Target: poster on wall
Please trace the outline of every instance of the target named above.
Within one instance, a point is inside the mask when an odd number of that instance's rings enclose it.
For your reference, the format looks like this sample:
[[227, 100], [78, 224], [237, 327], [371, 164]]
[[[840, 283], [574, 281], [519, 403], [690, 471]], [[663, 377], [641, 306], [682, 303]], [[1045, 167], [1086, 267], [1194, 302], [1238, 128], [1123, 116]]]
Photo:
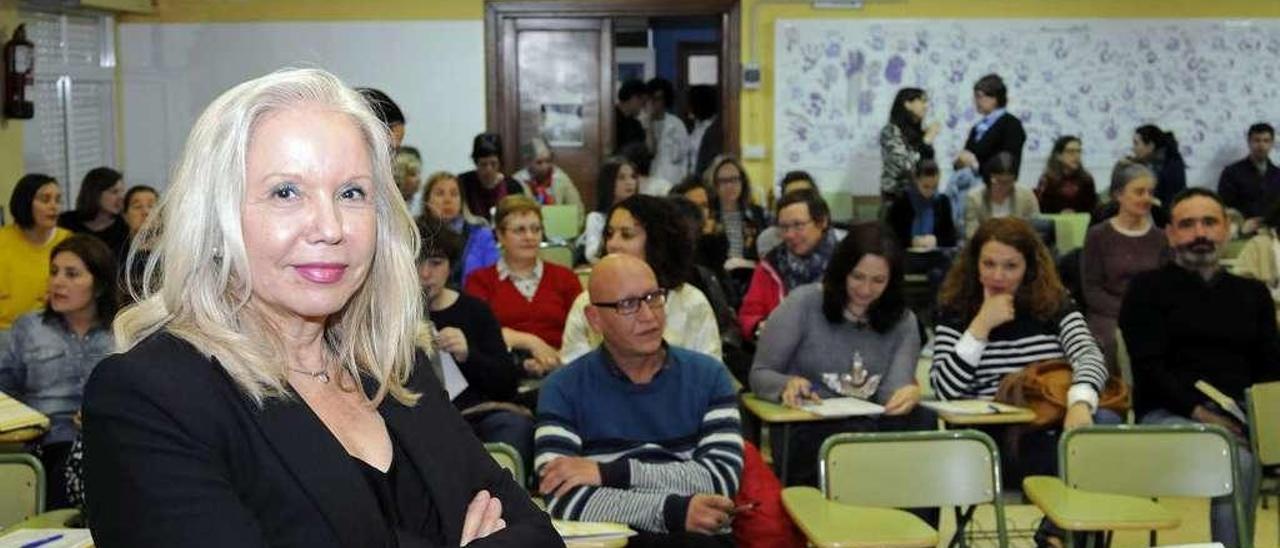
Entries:
[[942, 130], [934, 143], [939, 163], [948, 169], [979, 117], [973, 106], [972, 85], [987, 73], [1001, 74], [1009, 89], [1008, 111], [1021, 119], [1027, 133], [1019, 184], [1036, 186], [1055, 137], [1074, 134], [1082, 139], [1085, 165], [1104, 188], [1114, 162], [1131, 153], [1133, 129], [1150, 122], [1175, 133], [1187, 164], [1188, 185], [1216, 187], [1221, 167], [1246, 155], [1245, 129], [1256, 122], [1280, 123], [1280, 87], [1267, 84], [1280, 78], [1280, 21], [1262, 20], [1234, 21], [1191, 19], [1082, 19], [1046, 21], [1015, 19], [908, 20], [780, 20], [775, 23], [774, 88], [774, 173], [803, 168], [812, 172], [825, 190], [878, 194], [880, 169], [879, 131], [886, 124], [894, 95], [902, 87], [922, 87], [930, 97], [927, 123], [940, 122]]
[[583, 105], [581, 100], [549, 103], [544, 103], [541, 108], [542, 118], [541, 134], [550, 147], [584, 147]]

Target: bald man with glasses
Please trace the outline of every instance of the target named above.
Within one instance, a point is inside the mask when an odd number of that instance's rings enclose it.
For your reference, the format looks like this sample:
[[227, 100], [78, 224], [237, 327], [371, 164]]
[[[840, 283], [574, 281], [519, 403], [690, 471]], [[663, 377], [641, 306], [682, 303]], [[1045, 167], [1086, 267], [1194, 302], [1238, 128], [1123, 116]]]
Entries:
[[604, 258], [594, 267], [588, 290], [591, 303], [585, 310], [587, 322], [603, 336], [602, 345], [549, 376], [540, 391], [534, 466], [551, 515], [564, 520], [624, 522], [640, 533], [628, 546], [733, 546], [728, 531], [741, 474], [743, 442], [735, 392], [725, 366], [710, 356], [666, 344], [662, 338], [667, 290], [658, 286], [654, 273], [644, 261], [617, 253]]

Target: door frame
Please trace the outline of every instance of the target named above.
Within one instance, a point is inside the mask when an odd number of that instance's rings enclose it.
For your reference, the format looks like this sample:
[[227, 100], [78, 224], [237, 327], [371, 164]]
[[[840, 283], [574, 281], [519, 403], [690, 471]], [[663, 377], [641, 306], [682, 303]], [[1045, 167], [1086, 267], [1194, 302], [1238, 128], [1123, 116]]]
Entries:
[[[566, 0], [544, 1], [518, 0], [485, 0], [486, 126], [488, 131], [510, 136], [517, 135], [517, 119], [503, 116], [502, 112], [514, 112], [519, 100], [516, 87], [507, 83], [516, 81], [515, 59], [505, 59], [506, 53], [515, 50], [516, 20], [531, 18], [567, 18], [604, 17], [604, 40], [601, 45], [602, 75], [600, 121], [603, 132], [603, 151], [613, 149], [613, 87], [614, 74], [611, 19], [617, 17], [717, 16], [720, 20], [721, 49], [720, 80], [720, 111], [726, 152], [739, 156], [740, 142], [741, 9], [739, 0], [648, 0], [641, 2], [622, 0]], [[504, 157], [510, 162], [518, 158], [519, 143], [504, 137]], [[507, 163], [508, 170], [516, 163]]]

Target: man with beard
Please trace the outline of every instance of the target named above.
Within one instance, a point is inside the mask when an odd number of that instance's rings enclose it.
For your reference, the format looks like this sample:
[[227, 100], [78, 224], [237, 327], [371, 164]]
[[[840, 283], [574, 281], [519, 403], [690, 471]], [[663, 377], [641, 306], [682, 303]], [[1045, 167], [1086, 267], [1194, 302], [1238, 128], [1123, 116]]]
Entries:
[[[1130, 355], [1134, 376], [1135, 411], [1143, 424], [1207, 423], [1221, 426], [1240, 437], [1239, 458], [1240, 483], [1235, 488], [1245, 493], [1247, 523], [1253, 523], [1254, 493], [1257, 480], [1253, 456], [1248, 452], [1242, 424], [1219, 408], [1193, 385], [1202, 379], [1241, 403], [1246, 388], [1255, 383], [1280, 379], [1280, 348], [1274, 311], [1267, 288], [1259, 281], [1237, 277], [1219, 266], [1219, 252], [1229, 236], [1224, 204], [1216, 193], [1202, 188], [1187, 188], [1170, 201], [1171, 219], [1165, 230], [1174, 260], [1160, 269], [1139, 274], [1131, 282], [1119, 315], [1119, 324]], [[1211, 526], [1213, 540], [1228, 546], [1239, 546], [1230, 495], [1212, 499]]]

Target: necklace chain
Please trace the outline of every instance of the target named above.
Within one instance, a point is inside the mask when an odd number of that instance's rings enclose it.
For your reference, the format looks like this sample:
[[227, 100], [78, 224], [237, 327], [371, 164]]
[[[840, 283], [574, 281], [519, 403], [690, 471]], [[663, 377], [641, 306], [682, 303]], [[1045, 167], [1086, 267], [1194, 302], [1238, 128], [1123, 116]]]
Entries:
[[305, 375], [324, 384], [329, 383], [331, 379], [327, 369], [322, 369], [318, 371], [312, 371], [291, 367], [287, 367], [290, 371], [304, 375]]

